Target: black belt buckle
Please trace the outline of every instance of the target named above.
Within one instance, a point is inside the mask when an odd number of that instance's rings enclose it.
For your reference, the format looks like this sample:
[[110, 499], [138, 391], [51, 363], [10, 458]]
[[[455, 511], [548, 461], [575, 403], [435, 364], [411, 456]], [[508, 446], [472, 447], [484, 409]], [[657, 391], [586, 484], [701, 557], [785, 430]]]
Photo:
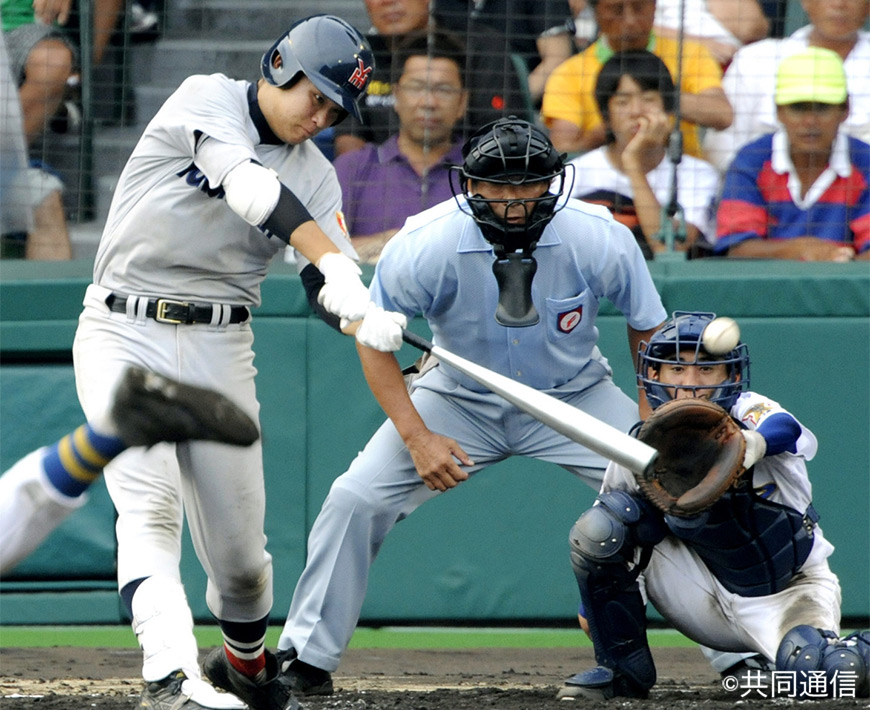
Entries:
[[[154, 318], [155, 321], [167, 324], [185, 324], [189, 322], [189, 310], [192, 304], [188, 302], [177, 301], [169, 299], [160, 298], [156, 300], [156, 308]], [[167, 315], [168, 310], [173, 307], [178, 307], [187, 309], [187, 317], [183, 319], [174, 318]]]

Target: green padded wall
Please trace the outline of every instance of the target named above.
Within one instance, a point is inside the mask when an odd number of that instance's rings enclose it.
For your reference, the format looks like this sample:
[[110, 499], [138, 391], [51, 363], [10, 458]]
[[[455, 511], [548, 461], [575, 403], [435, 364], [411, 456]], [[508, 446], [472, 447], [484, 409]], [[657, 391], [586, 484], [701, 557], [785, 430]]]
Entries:
[[[825, 535], [838, 547], [831, 564], [841, 578], [844, 615], [865, 618], [870, 608], [870, 529], [866, 524], [870, 502], [870, 370], [870, 267], [865, 264], [818, 264], [787, 262], [743, 262], [710, 259], [687, 263], [652, 263], [651, 270], [668, 309], [709, 309], [738, 318], [751, 351], [753, 388], [783, 403], [819, 436], [820, 452], [810, 465], [816, 503]], [[516, 459], [493, 466], [469, 483], [429, 503], [396, 527], [375, 563], [363, 612], [363, 621], [566, 620], [574, 617], [577, 595], [567, 556], [567, 531], [594, 498], [594, 492], [557, 467]], [[267, 487], [267, 533], [275, 567], [275, 622], [284, 618], [296, 578], [304, 565], [306, 536], [333, 479], [342, 473], [384, 418], [364, 380], [353, 343], [310, 316], [299, 280], [286, 265], [276, 264], [263, 286], [264, 305], [255, 313], [254, 329]], [[68, 356], [91, 265], [76, 262], [54, 263], [0, 263], [0, 455], [3, 470], [26, 452], [56, 439], [82, 422]], [[113, 509], [102, 484], [96, 485], [90, 503], [72, 517], [0, 587], [0, 623], [114, 623], [124, 617], [114, 591]], [[607, 303], [599, 320], [601, 348], [614, 367], [616, 383], [633, 395], [635, 385], [623, 318]], [[182, 571], [196, 618], [210, 619], [203, 601], [205, 581], [188, 540], [184, 550]], [[420, 354], [406, 345], [398, 355], [403, 366]], [[428, 336], [426, 325], [418, 319], [411, 328]]]

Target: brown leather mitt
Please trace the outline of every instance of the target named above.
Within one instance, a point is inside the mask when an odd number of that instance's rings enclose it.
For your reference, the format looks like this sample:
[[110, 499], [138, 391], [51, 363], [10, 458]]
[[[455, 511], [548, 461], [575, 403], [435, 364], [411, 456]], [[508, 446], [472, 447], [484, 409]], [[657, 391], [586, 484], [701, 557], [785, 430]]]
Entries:
[[659, 406], [640, 428], [638, 439], [658, 450], [659, 455], [648, 470], [642, 474], [636, 474], [636, 479], [642, 491], [651, 502], [667, 514], [683, 517], [695, 515], [711, 507], [745, 471], [743, 465], [746, 443], [738, 424], [721, 406], [706, 400], [693, 398], [669, 401]]

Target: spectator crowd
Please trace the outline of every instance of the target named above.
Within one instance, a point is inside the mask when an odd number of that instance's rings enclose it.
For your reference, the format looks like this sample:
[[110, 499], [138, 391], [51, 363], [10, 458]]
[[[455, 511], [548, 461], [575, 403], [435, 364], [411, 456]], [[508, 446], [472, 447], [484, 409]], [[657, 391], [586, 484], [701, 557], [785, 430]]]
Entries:
[[[341, 184], [347, 229], [362, 260], [371, 264], [408, 217], [453, 197], [449, 179], [467, 137], [486, 123], [512, 114], [541, 126], [574, 168], [571, 197], [603, 204], [632, 229], [647, 259], [672, 248], [698, 256], [846, 261], [870, 255], [870, 172], [870, 38], [867, 0], [801, 0], [800, 7], [808, 22], [794, 31], [796, 3], [735, 0], [364, 0], [370, 26], [361, 27], [377, 61], [359, 121], [353, 117], [330, 130], [328, 148]], [[75, 106], [67, 100], [79, 70], [79, 38], [66, 27], [74, 1], [1, 0], [7, 81], [18, 87], [18, 107], [4, 91], [3, 174], [5, 214], [8, 202], [26, 203], [22, 219], [3, 221], [4, 257], [65, 258], [71, 255], [60, 196], [63, 186], [49, 167], [25, 154]], [[125, 7], [119, 0], [95, 2], [93, 59], [99, 64]], [[145, 3], [152, 26], [159, 21], [163, 3]], [[126, 29], [140, 21], [143, 3], [134, 3]]]

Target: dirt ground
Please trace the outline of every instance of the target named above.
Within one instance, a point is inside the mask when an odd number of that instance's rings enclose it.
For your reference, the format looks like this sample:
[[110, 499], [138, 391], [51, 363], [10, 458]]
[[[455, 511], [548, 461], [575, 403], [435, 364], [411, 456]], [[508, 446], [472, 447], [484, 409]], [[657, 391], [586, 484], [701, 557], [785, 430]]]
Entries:
[[[558, 702], [554, 696], [565, 678], [578, 671], [595, 665], [591, 649], [485, 649], [451, 650], [349, 650], [334, 677], [337, 692], [331, 697], [303, 700], [305, 710], [528, 710], [570, 707], [581, 704]], [[139, 678], [141, 658], [139, 650], [75, 648], [0, 648], [0, 709], [5, 710], [131, 710], [136, 707], [141, 686]], [[625, 709], [668, 710], [747, 708], [793, 705], [795, 700], [765, 698], [757, 691], [727, 691], [696, 648], [653, 649], [659, 679], [648, 700], [621, 700], [608, 703], [582, 702], [586, 708], [616, 707]], [[848, 708], [870, 708], [870, 700], [848, 698], [800, 703], [809, 710], [829, 710]]]

